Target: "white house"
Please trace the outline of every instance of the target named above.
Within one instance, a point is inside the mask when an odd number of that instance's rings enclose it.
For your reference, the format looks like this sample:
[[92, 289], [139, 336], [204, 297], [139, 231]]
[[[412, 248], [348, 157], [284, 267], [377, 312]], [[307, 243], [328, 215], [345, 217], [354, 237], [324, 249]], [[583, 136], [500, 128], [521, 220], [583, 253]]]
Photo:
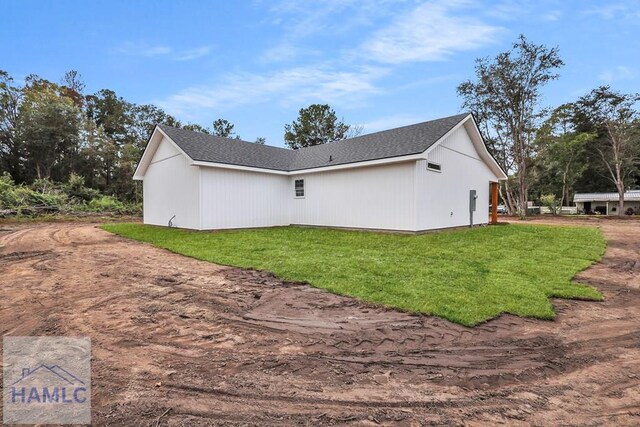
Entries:
[[159, 125], [154, 129], [133, 178], [143, 181], [144, 203], [144, 223], [201, 230], [301, 225], [406, 231], [419, 231], [489, 223], [490, 184], [493, 184], [493, 207], [497, 206], [497, 182], [507, 177], [487, 150], [472, 115], [463, 114], [297, 150], [292, 150], [225, 138]]
[[[576, 193], [574, 196], [574, 202], [579, 212], [585, 213], [598, 212], [604, 215], [618, 215], [617, 209], [620, 198], [618, 193]], [[624, 214], [631, 209], [634, 214], [640, 214], [640, 189], [633, 191], [628, 191], [624, 193]]]

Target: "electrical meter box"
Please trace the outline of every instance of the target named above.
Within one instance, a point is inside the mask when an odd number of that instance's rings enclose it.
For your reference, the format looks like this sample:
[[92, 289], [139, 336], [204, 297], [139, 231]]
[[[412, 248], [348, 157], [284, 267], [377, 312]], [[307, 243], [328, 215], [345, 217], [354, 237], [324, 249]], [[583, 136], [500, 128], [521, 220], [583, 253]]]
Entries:
[[476, 190], [470, 190], [469, 197], [469, 211], [471, 212], [475, 212], [476, 210], [476, 203], [477, 197]]

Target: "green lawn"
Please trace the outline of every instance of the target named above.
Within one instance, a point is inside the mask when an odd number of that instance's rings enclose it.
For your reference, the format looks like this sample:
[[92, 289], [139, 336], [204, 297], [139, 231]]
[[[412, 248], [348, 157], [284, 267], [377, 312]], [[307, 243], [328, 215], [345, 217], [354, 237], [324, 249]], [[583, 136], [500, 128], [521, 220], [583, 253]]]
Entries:
[[461, 324], [471, 326], [505, 313], [551, 320], [556, 315], [548, 297], [555, 297], [600, 300], [603, 296], [592, 287], [571, 282], [574, 275], [600, 259], [605, 249], [606, 244], [598, 228], [530, 225], [508, 225], [449, 231], [419, 235], [407, 235], [295, 227], [207, 232], [201, 232], [133, 224], [107, 224], [102, 227], [108, 231], [195, 258], [220, 264], [271, 271], [282, 279], [293, 281], [304, 281], [318, 288], [403, 310], [440, 316]]

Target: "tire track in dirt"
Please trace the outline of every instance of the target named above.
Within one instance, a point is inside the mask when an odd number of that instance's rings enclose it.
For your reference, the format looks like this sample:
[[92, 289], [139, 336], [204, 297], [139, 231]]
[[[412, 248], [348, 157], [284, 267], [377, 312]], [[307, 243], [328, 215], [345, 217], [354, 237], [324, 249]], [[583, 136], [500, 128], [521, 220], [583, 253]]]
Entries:
[[405, 425], [516, 422], [547, 424], [603, 424], [632, 425], [640, 423], [638, 404], [640, 400], [640, 288], [636, 260], [640, 259], [640, 223], [601, 221], [609, 246], [603, 261], [577, 276], [582, 281], [594, 284], [606, 294], [602, 303], [554, 300], [558, 315], [554, 323], [506, 315], [471, 329], [438, 318], [402, 313], [320, 291], [304, 284], [282, 282], [269, 273], [223, 267], [194, 260], [116, 237], [85, 223], [53, 223], [10, 225], [0, 236], [0, 330], [10, 335], [91, 335], [93, 347], [94, 424], [149, 425], [171, 407], [163, 422], [173, 425], [251, 424], [270, 425], [401, 424]]

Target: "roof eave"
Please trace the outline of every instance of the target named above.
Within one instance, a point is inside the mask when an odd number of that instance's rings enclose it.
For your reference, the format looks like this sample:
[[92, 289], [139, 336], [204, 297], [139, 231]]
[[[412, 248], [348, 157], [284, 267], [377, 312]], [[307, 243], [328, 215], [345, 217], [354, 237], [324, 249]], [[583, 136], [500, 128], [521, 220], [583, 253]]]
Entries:
[[413, 153], [415, 154], [404, 155], [364, 161], [325, 166], [294, 170], [281, 170], [239, 165], [217, 162], [210, 162], [198, 160], [193, 161], [193, 166], [212, 167], [217, 168], [241, 170], [280, 175], [296, 175], [316, 173], [328, 171], [365, 167], [419, 160], [424, 158], [423, 153]]
[[164, 138], [172, 144], [185, 158], [189, 160], [190, 164], [193, 165], [194, 161], [167, 133], [162, 130], [160, 126], [156, 125], [150, 136], [141, 158], [137, 166], [133, 176], [133, 180], [142, 181], [157, 149], [160, 143]]
[[481, 158], [494, 174], [497, 181], [504, 181], [508, 179], [508, 177], [497, 162], [493, 155], [489, 151], [473, 115], [474, 114], [469, 113], [447, 132], [429, 147], [424, 153], [428, 155], [429, 152], [433, 150], [449, 136], [462, 126], [469, 122], [471, 123], [471, 128], [473, 132], [469, 133], [469, 128], [465, 127], [474, 146], [478, 152]]

